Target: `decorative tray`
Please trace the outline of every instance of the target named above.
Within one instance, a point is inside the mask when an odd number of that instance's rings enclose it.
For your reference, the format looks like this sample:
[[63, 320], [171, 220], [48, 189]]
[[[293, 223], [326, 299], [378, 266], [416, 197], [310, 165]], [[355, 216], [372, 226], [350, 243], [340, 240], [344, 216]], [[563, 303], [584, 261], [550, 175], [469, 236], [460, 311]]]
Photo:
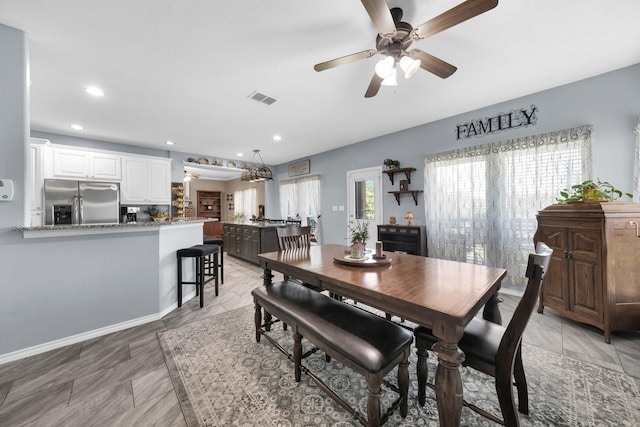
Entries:
[[384, 266], [390, 264], [392, 260], [392, 258], [384, 256], [380, 258], [374, 257], [376, 256], [368, 255], [364, 258], [359, 259], [353, 258], [349, 255], [345, 255], [341, 256], [338, 255], [333, 257], [335, 263], [351, 266], [364, 267], [375, 267]]

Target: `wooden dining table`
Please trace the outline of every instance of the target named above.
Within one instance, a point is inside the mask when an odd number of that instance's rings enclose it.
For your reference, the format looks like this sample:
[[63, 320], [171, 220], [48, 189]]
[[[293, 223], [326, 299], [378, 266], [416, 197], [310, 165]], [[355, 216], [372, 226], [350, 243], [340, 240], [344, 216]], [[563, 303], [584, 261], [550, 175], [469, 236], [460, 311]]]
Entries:
[[274, 271], [310, 284], [318, 288], [362, 303], [423, 326], [430, 327], [439, 341], [433, 348], [438, 358], [438, 364], [435, 381], [437, 407], [441, 426], [459, 426], [463, 403], [462, 385], [459, 368], [465, 357], [458, 344], [463, 335], [464, 328], [484, 305], [483, 315], [490, 320], [501, 323], [497, 293], [506, 270], [467, 263], [388, 252], [384, 252], [385, 261], [375, 265], [351, 260], [347, 252], [348, 246], [326, 244], [308, 248], [258, 254], [260, 264], [264, 271], [263, 281], [265, 286], [272, 284]]

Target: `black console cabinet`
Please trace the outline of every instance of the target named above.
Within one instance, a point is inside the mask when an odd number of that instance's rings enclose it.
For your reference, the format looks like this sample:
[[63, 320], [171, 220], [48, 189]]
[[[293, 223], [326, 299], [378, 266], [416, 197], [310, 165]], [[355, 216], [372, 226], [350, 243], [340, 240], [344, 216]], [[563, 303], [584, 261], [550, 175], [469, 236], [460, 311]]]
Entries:
[[427, 256], [426, 226], [378, 225], [378, 241], [382, 241], [384, 251], [400, 251], [415, 255], [423, 256]]

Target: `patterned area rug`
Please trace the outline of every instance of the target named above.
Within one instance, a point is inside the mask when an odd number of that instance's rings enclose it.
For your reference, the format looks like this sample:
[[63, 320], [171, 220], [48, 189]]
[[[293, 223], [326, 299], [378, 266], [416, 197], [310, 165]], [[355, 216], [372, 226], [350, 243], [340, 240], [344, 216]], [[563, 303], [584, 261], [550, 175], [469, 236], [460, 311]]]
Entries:
[[[341, 426], [360, 426], [358, 422], [320, 389], [304, 373], [299, 384], [293, 380], [293, 363], [264, 339], [259, 343], [254, 342], [253, 307], [248, 306], [179, 328], [157, 334], [188, 426]], [[640, 426], [640, 396], [635, 381], [626, 375], [524, 344], [523, 355], [529, 388], [530, 416], [520, 415], [521, 426]], [[304, 360], [305, 365], [366, 416], [366, 384], [362, 377], [334, 361], [326, 364], [323, 354], [319, 352]], [[426, 406], [420, 407], [417, 402], [416, 357], [412, 351], [410, 371], [409, 414], [404, 420], [396, 410], [385, 425], [390, 426], [439, 426], [434, 393], [428, 388]], [[471, 369], [461, 368], [465, 398], [498, 416], [500, 412], [491, 378]], [[465, 426], [490, 426], [495, 424], [464, 407], [461, 424]], [[290, 350], [293, 342], [290, 331], [283, 331], [281, 325], [276, 325], [271, 333], [282, 346]], [[385, 387], [381, 403], [384, 411], [397, 396]], [[434, 379], [435, 359], [430, 359], [429, 381]], [[395, 370], [386, 379], [396, 384]]]

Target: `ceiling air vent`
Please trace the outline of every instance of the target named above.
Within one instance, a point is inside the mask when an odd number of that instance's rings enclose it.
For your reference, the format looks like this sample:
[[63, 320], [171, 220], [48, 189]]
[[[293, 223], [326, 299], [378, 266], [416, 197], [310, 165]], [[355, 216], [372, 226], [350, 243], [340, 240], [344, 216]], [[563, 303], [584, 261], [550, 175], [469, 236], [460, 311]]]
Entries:
[[276, 99], [264, 94], [257, 91], [253, 91], [248, 97], [258, 102], [268, 105], [270, 105], [277, 101]]

